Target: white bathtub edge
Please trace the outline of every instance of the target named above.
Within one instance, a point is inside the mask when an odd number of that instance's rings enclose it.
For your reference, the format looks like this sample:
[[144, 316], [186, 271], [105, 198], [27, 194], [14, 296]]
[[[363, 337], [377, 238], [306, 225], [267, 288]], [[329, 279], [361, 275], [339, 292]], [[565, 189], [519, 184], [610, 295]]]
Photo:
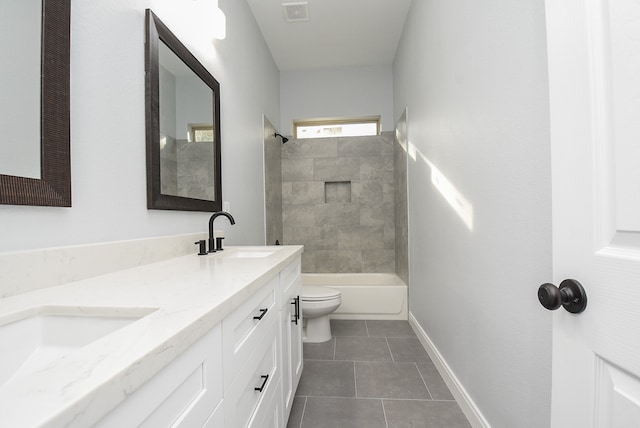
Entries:
[[358, 273], [354, 274], [328, 273], [302, 273], [302, 285], [319, 285], [333, 288], [342, 292], [342, 305], [329, 317], [333, 319], [354, 320], [408, 320], [408, 286], [394, 273]]
[[[314, 285], [320, 284], [328, 286], [357, 286], [361, 285], [363, 280], [367, 281], [368, 285], [373, 286], [407, 286], [395, 273], [302, 273], [303, 284]], [[327, 284], [327, 281], [331, 283], [331, 285]]]

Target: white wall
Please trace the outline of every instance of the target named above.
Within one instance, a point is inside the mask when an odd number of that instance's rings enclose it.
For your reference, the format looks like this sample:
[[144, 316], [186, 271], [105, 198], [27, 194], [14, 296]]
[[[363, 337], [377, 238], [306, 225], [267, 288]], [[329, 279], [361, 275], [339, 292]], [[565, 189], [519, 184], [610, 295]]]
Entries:
[[281, 113], [280, 132], [286, 135], [292, 135], [292, 121], [300, 119], [342, 117], [359, 117], [380, 115], [382, 132], [393, 130], [393, 71], [391, 65], [380, 66], [335, 68], [291, 71], [282, 71], [280, 76], [281, 96], [280, 108]]
[[536, 287], [551, 279], [550, 155], [544, 4], [543, 0], [413, 1], [394, 67], [394, 112], [396, 121], [408, 107], [408, 135], [415, 159], [409, 158], [410, 309], [489, 423], [495, 427], [542, 427], [550, 425], [550, 372], [551, 315], [536, 302]]
[[144, 73], [144, 9], [150, 6], [216, 78], [221, 84], [221, 117], [223, 176], [223, 199], [230, 202], [236, 225], [231, 227], [222, 218], [216, 227], [226, 229], [227, 245], [264, 244], [262, 113], [279, 122], [279, 73], [246, 2], [234, 0], [220, 0], [219, 4], [227, 18], [227, 39], [213, 43], [192, 33], [194, 20], [203, 14], [191, 13], [188, 25], [178, 23], [188, 5], [196, 2], [169, 2], [165, 0], [109, 0], [95, 1], [73, 0], [72, 4], [71, 93], [72, 208], [29, 207], [0, 205], [0, 251], [7, 251], [168, 235], [206, 231], [209, 214], [150, 210], [146, 209]]
[[188, 138], [190, 124], [198, 125], [207, 124], [212, 127], [214, 114], [213, 101], [213, 93], [204, 82], [195, 76], [181, 76], [176, 78], [176, 134], [174, 134], [177, 139], [187, 140]]

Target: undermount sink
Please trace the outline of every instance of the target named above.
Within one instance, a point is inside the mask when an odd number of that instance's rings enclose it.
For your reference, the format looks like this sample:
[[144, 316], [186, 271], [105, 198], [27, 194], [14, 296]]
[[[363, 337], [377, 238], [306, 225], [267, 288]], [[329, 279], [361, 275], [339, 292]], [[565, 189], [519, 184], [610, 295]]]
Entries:
[[254, 250], [246, 250], [238, 250], [233, 252], [228, 255], [229, 258], [264, 258], [274, 254], [274, 251]]
[[128, 325], [154, 311], [153, 308], [136, 309], [126, 308], [90, 308], [68, 307], [40, 307], [16, 314], [9, 320], [0, 320], [0, 371], [0, 386], [4, 386], [24, 373], [30, 373], [37, 369]]

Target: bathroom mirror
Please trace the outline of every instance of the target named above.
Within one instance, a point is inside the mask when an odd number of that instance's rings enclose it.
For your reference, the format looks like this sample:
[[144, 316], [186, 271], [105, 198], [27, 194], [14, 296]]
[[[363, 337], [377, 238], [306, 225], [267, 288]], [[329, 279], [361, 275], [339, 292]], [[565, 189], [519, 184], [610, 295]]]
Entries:
[[146, 10], [145, 64], [146, 68], [146, 140], [147, 162], [147, 205], [149, 209], [204, 211], [212, 212], [221, 210], [220, 102], [219, 83], [160, 20], [151, 10]]
[[[0, 54], [3, 59], [0, 71], [1, 98], [0, 103], [0, 129], [4, 138], [0, 142], [0, 203], [18, 205], [59, 206], [71, 207], [70, 143], [70, 0], [31, 0], [27, 2], [15, 0], [0, 2], [0, 26], [13, 36], [0, 41]], [[11, 113], [17, 113], [14, 118], [8, 119]], [[20, 58], [11, 59], [16, 53]]]

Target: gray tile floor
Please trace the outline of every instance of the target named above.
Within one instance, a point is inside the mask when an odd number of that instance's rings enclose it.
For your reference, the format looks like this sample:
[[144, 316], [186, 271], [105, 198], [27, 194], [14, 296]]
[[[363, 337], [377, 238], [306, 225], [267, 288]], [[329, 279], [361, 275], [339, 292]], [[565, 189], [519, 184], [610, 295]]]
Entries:
[[333, 339], [321, 344], [304, 344], [304, 369], [288, 423], [287, 428], [468, 428], [470, 425], [408, 323], [404, 321], [365, 321], [331, 320]]

